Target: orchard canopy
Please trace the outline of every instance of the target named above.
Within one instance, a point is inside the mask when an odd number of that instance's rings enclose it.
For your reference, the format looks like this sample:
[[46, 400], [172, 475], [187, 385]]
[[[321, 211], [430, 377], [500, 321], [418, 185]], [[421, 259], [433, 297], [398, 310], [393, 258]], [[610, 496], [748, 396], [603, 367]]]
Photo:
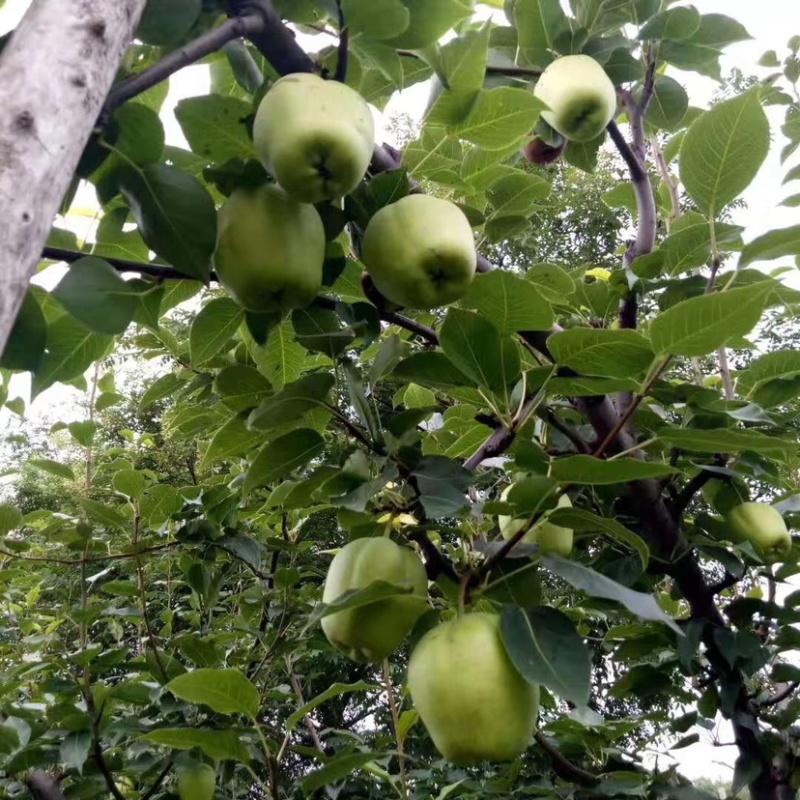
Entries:
[[[800, 544], [790, 533], [799, 520], [800, 330], [797, 325], [800, 225], [744, 227], [781, 202], [783, 220], [799, 205], [800, 32], [788, 29], [748, 72], [722, 70], [725, 48], [752, 38], [742, 20], [670, 0], [55, 0], [32, 3], [16, 29], [0, 39], [0, 539], [0, 797], [135, 800], [542, 798], [696, 800], [747, 791], [753, 800], [790, 800], [800, 786]], [[712, 793], [680, 775], [680, 752], [698, 741], [716, 742], [731, 771]], [[769, 157], [786, 198], [746, 192]], [[198, 63], [196, 84], [174, 107], [163, 105], [176, 76]], [[77, 237], [74, 215], [89, 206], [97, 222]], [[691, 90], [702, 80], [716, 87], [701, 106]]]

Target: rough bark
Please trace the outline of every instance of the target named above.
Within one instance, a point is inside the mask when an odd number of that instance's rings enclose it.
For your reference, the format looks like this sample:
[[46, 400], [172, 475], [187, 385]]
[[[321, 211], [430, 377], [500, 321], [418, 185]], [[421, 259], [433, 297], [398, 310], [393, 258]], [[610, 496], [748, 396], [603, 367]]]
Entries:
[[33, 3], [0, 56], [0, 348], [2, 352], [60, 203], [67, 190], [122, 57], [132, 37], [146, 0], [39, 0]]

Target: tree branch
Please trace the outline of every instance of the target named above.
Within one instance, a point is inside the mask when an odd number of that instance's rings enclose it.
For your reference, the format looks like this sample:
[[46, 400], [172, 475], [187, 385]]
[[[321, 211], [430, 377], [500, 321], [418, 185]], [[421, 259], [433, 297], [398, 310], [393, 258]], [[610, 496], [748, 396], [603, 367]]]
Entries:
[[550, 409], [545, 407], [539, 415], [546, 423], [557, 430], [569, 440], [574, 446], [577, 452], [581, 454], [591, 454], [592, 450], [591, 446], [570, 426], [564, 422]]
[[549, 757], [554, 771], [562, 779], [588, 787], [596, 785], [600, 779], [596, 776], [569, 761], [541, 732], [537, 731], [534, 735], [535, 741]]
[[766, 700], [762, 701], [757, 704], [759, 708], [765, 708], [774, 706], [786, 699], [798, 688], [799, 683], [795, 681], [788, 684], [785, 688]]
[[339, 28], [339, 41], [337, 51], [337, 60], [334, 80], [341, 82], [345, 82], [347, 73], [348, 63], [349, 30], [346, 25], [342, 8], [342, 0], [336, 0]]
[[257, 36], [264, 25], [264, 18], [258, 12], [229, 18], [216, 27], [194, 40], [169, 53], [152, 66], [123, 80], [112, 88], [107, 97], [101, 114], [101, 124], [105, 124], [114, 110], [129, 100], [145, 92], [165, 80], [178, 71], [221, 49], [225, 44], [237, 38]]

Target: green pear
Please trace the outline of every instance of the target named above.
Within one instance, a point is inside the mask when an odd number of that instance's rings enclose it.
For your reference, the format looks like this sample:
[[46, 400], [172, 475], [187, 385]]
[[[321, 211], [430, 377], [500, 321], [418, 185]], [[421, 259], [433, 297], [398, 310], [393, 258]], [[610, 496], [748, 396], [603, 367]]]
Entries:
[[427, 575], [424, 567], [414, 550], [399, 545], [385, 537], [355, 539], [343, 547], [335, 556], [329, 567], [323, 592], [323, 602], [329, 604], [351, 591], [362, 589], [378, 580], [412, 589], [410, 593], [391, 596], [368, 604], [347, 609], [323, 617], [321, 622], [323, 631], [330, 642], [353, 660], [362, 663], [378, 662], [392, 654], [427, 608]]
[[[560, 555], [566, 558], [570, 556], [573, 545], [573, 533], [571, 529], [559, 526], [547, 520], [547, 512], [530, 529], [523, 537], [521, 541], [525, 543], [538, 543], [540, 553], [545, 555], [550, 553]], [[501, 534], [504, 539], [508, 540], [518, 533], [527, 523], [527, 518], [513, 518], [509, 516], [502, 515], [497, 518]], [[571, 508], [572, 504], [568, 495], [564, 494], [559, 497], [557, 508]], [[506, 488], [502, 493], [500, 499], [505, 502], [514, 485]]]
[[282, 312], [307, 306], [321, 289], [326, 242], [321, 218], [313, 206], [297, 202], [275, 185], [265, 185], [255, 189], [237, 189], [218, 211], [218, 239], [214, 259], [215, 270], [221, 283], [241, 307], [254, 312]]
[[615, 87], [603, 68], [597, 61], [586, 55], [569, 55], [557, 59], [547, 66], [535, 85], [534, 95], [548, 106], [548, 110], [542, 111], [541, 116], [550, 126], [567, 139], [576, 142], [587, 142], [598, 137], [615, 115], [617, 103]]
[[769, 564], [784, 560], [791, 550], [792, 541], [783, 517], [777, 509], [765, 503], [755, 502], [745, 502], [729, 511], [726, 518], [732, 542], [749, 541], [765, 562]]
[[197, 763], [181, 772], [178, 777], [177, 787], [180, 800], [213, 800], [216, 778], [215, 770], [209, 765]]
[[394, 304], [408, 308], [429, 309], [445, 305], [462, 297], [470, 286], [475, 273], [477, 257], [471, 225], [462, 211], [452, 202], [422, 194], [411, 194], [381, 209], [368, 222], [362, 245], [362, 259], [378, 291]]
[[519, 756], [530, 744], [538, 712], [539, 690], [522, 677], [508, 656], [501, 638], [498, 615], [484, 613], [469, 613], [431, 629], [422, 637], [412, 652], [408, 667], [407, 684], [413, 703], [435, 746], [444, 757], [456, 765], [468, 766], [484, 760], [509, 761]]
[[257, 110], [253, 131], [255, 149], [265, 167], [288, 194], [301, 202], [317, 203], [341, 197], [351, 192], [364, 177], [372, 155], [375, 135], [373, 118], [369, 106], [357, 91], [338, 81], [324, 80], [315, 73], [294, 73], [279, 79], [266, 93]]

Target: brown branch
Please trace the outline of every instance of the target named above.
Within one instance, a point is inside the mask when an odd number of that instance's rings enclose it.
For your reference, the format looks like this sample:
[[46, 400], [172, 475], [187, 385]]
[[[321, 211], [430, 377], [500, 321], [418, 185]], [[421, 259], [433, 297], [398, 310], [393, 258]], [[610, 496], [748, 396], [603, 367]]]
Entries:
[[170, 756], [162, 770], [156, 778], [150, 788], [141, 796], [141, 800], [150, 800], [155, 794], [157, 792], [174, 765], [172, 758]]
[[234, 39], [259, 35], [265, 24], [262, 14], [252, 13], [230, 18], [208, 32], [168, 54], [154, 65], [137, 74], [130, 76], [114, 86], [109, 93], [100, 117], [102, 124], [106, 123], [113, 111], [127, 101], [143, 93], [166, 79], [179, 70], [217, 51]]
[[441, 575], [445, 575], [457, 584], [461, 579], [452, 562], [440, 552], [438, 548], [432, 543], [425, 530], [414, 529], [404, 532], [407, 539], [418, 544], [424, 555], [426, 572], [429, 580], [434, 581]]
[[549, 757], [554, 771], [561, 778], [582, 786], [594, 786], [599, 782], [600, 778], [574, 764], [565, 757], [541, 732], [537, 731], [534, 735], [535, 741]]
[[549, 408], [544, 408], [539, 415], [542, 419], [546, 423], [557, 430], [569, 440], [574, 446], [577, 452], [583, 454], [592, 454], [592, 447], [570, 426], [564, 422]]
[[339, 28], [339, 40], [337, 50], [337, 62], [334, 76], [334, 80], [341, 82], [345, 82], [347, 73], [348, 63], [348, 54], [349, 30], [346, 25], [342, 8], [342, 0], [336, 0]]
[[798, 688], [799, 683], [796, 681], [787, 685], [784, 689], [767, 699], [756, 704], [760, 708], [765, 708], [774, 706], [786, 699]]

